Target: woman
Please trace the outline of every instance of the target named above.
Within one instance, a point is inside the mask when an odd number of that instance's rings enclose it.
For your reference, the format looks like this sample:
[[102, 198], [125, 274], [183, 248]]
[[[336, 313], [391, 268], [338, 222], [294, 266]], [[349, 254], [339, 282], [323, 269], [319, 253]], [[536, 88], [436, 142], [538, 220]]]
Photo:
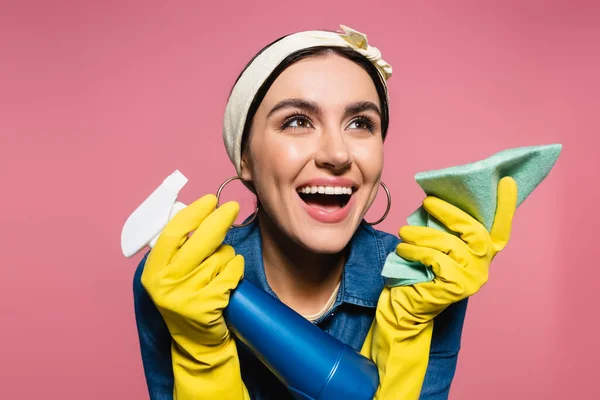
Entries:
[[[446, 399], [455, 370], [468, 298], [486, 282], [489, 263], [508, 241], [517, 189], [512, 179], [501, 180], [496, 221], [490, 235], [477, 221], [439, 199], [427, 198], [424, 203], [426, 210], [463, 238], [428, 228], [404, 227], [399, 231], [403, 244], [394, 236], [374, 229], [362, 219], [377, 195], [383, 166], [383, 145], [388, 129], [388, 102], [386, 82], [392, 71], [377, 49], [368, 45], [364, 35], [342, 26], [344, 33], [321, 31], [300, 32], [280, 39], [264, 48], [246, 67], [234, 85], [225, 114], [223, 135], [228, 154], [243, 182], [257, 195], [257, 210], [241, 228], [230, 229], [240, 208], [232, 202], [215, 209], [217, 200], [212, 194], [201, 198], [176, 215], [162, 233], [153, 250], [141, 262], [134, 279], [136, 316], [146, 377], [151, 399], [225, 398], [279, 399], [292, 398], [287, 390], [245, 346], [230, 335], [222, 315], [230, 292], [243, 277], [277, 298], [333, 336], [373, 360], [380, 371], [379, 399], [405, 398]], [[386, 287], [380, 272], [388, 254], [394, 251], [402, 257], [429, 265], [437, 277], [433, 281], [400, 287]]]

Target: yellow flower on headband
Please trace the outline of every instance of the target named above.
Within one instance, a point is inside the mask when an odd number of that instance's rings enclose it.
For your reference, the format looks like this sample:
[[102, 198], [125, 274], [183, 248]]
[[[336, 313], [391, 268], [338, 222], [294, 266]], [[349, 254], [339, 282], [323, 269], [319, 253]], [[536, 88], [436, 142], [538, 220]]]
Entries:
[[386, 80], [390, 78], [392, 74], [392, 67], [381, 58], [381, 52], [375, 47], [368, 45], [367, 36], [364, 34], [346, 26], [340, 25], [341, 29], [346, 33], [340, 33], [339, 36], [349, 43], [353, 49], [367, 58], [379, 69], [385, 79]]
[[367, 51], [368, 47], [367, 35], [357, 31], [344, 25], [339, 25], [345, 33], [339, 35], [348, 42], [354, 47], [358, 49], [363, 49]]

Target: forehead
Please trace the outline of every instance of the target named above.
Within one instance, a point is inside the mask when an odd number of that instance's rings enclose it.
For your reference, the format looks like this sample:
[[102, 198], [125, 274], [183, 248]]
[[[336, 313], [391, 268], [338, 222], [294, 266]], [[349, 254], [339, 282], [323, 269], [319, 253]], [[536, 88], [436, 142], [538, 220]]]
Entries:
[[379, 105], [379, 98], [374, 84], [370, 76], [361, 66], [354, 62], [336, 54], [324, 54], [306, 58], [294, 63], [281, 73], [271, 86], [262, 103], [261, 107], [270, 107], [283, 99], [294, 98], [299, 98], [317, 103], [324, 107], [344, 106], [349, 103], [361, 101], [371, 101]]

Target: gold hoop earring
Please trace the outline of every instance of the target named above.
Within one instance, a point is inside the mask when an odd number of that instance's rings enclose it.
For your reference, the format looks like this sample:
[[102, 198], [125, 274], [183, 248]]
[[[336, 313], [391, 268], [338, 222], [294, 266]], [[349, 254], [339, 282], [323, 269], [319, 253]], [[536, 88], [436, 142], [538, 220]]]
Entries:
[[366, 222], [366, 225], [371, 226], [377, 225], [378, 224], [382, 222], [387, 216], [390, 210], [391, 206], [391, 195], [388, 188], [387, 187], [382, 180], [381, 182], [380, 180], [380, 184], [383, 188], [386, 194], [387, 200], [387, 207], [382, 217], [376, 221], [372, 223]]
[[[232, 181], [237, 180], [242, 180], [242, 178], [238, 176], [234, 176], [234, 177], [229, 178], [222, 183], [219, 188], [216, 195], [217, 199], [217, 209], [219, 206], [219, 202], [221, 193], [225, 186]], [[242, 224], [237, 225], [235, 224], [231, 225], [235, 228], [240, 228], [245, 227], [249, 225], [256, 219], [258, 212], [258, 203], [257, 206], [254, 212], [251, 217], [251, 219], [246, 222]]]

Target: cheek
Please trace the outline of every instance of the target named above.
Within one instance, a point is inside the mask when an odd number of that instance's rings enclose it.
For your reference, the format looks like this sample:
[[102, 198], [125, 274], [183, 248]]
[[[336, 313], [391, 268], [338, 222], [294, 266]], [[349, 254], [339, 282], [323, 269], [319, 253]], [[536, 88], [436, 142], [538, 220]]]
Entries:
[[373, 183], [380, 177], [383, 166], [383, 147], [381, 142], [375, 140], [369, 143], [357, 143], [353, 150], [354, 161], [361, 171], [365, 183]]
[[272, 135], [270, 140], [260, 143], [256, 142], [255, 150], [253, 153], [256, 180], [264, 187], [278, 185], [291, 185], [296, 177], [311, 158], [312, 150], [312, 146], [309, 140], [281, 135], [277, 136]]
[[308, 141], [296, 138], [281, 138], [280, 140], [274, 141], [271, 146], [269, 156], [272, 157], [272, 162], [284, 167], [287, 166], [293, 168], [301, 168], [306, 159], [310, 156]]

